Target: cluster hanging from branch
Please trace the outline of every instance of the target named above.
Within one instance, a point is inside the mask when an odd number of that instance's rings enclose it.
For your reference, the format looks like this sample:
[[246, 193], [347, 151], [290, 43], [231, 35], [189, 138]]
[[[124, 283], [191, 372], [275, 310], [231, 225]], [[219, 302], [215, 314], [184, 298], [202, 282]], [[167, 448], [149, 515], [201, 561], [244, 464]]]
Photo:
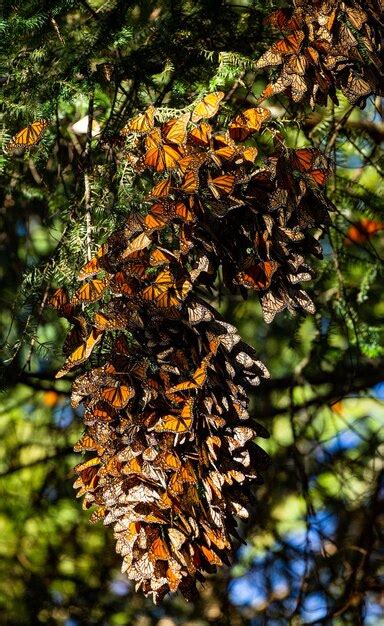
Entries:
[[337, 104], [336, 89], [340, 88], [351, 104], [363, 104], [370, 94], [383, 94], [383, 83], [384, 75], [382, 41], [382, 7], [379, 0], [325, 2], [321, 0], [295, 0], [293, 9], [279, 9], [266, 17], [266, 23], [285, 36], [276, 42], [260, 57], [255, 66], [259, 69], [270, 66], [282, 66], [279, 77], [268, 85], [262, 95], [262, 99], [288, 90], [295, 103], [308, 97], [313, 108], [316, 103], [325, 105], [328, 95]]
[[[250, 486], [258, 481], [267, 456], [252, 440], [267, 433], [249, 416], [247, 390], [269, 374], [254, 352], [206, 301], [215, 291], [219, 269], [225, 287], [246, 297], [249, 289], [257, 291], [267, 323], [286, 307], [314, 312], [314, 305], [299, 283], [313, 277], [306, 260], [309, 255], [321, 256], [321, 247], [309, 230], [326, 226], [331, 205], [322, 192], [331, 168], [325, 156], [313, 149], [289, 150], [278, 133], [274, 133], [272, 150], [266, 158], [258, 160], [258, 138], [270, 116], [268, 108], [249, 108], [238, 115], [223, 129], [217, 118], [225, 93], [209, 93], [191, 112], [158, 124], [158, 112], [153, 106], [129, 121], [122, 131], [128, 146], [124, 158], [133, 166], [138, 179], [151, 186], [143, 208], [131, 213], [122, 228], [113, 234], [78, 274], [83, 284], [69, 297], [63, 289], [56, 290], [50, 303], [74, 325], [64, 348], [68, 358], [58, 377], [87, 361], [92, 366], [73, 383], [72, 405], [84, 404], [86, 432], [75, 448], [79, 451], [92, 451], [94, 456], [77, 466], [79, 495], [84, 495], [84, 507], [98, 506], [92, 517], [114, 525], [118, 552], [123, 556], [123, 569], [140, 590], [158, 600], [170, 591], [180, 590], [188, 599], [195, 591], [195, 583], [230, 558], [237, 517], [246, 518], [250, 502]], [[97, 361], [92, 350], [99, 345]]]

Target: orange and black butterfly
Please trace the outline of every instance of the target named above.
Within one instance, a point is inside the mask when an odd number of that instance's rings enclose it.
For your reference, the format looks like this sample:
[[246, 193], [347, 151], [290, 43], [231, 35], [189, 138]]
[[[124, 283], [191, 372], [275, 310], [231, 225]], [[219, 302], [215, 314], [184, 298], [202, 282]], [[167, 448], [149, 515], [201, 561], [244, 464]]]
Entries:
[[166, 393], [171, 395], [176, 392], [183, 391], [192, 390], [200, 388], [205, 384], [207, 377], [207, 369], [211, 356], [211, 354], [203, 359], [201, 365], [197, 368], [192, 377], [192, 380], [188, 380], [173, 386]]
[[184, 433], [190, 431], [193, 423], [193, 408], [194, 400], [188, 400], [180, 411], [174, 414], [167, 414], [159, 419], [153, 429], [157, 432], [163, 432]]
[[105, 290], [107, 285], [104, 280], [95, 279], [81, 286], [75, 293], [72, 298], [72, 302], [76, 304], [83, 302], [93, 302], [99, 300], [102, 296]]
[[279, 265], [276, 261], [265, 261], [253, 264], [239, 272], [236, 276], [236, 280], [237, 284], [256, 290], [261, 290], [266, 289], [270, 286], [273, 275], [276, 271]]
[[183, 146], [186, 140], [187, 132], [187, 126], [189, 118], [189, 113], [177, 118], [164, 123], [161, 128], [155, 128], [146, 138], [145, 143], [147, 150], [143, 159], [143, 163], [159, 172], [166, 170], [174, 169], [177, 163], [184, 154], [184, 150]]
[[296, 31], [291, 35], [278, 41], [269, 48], [260, 58], [256, 63], [256, 67], [260, 69], [270, 65], [277, 65], [281, 63], [283, 57], [290, 54], [294, 54], [299, 52], [304, 38], [304, 31]]
[[187, 125], [190, 117], [190, 113], [186, 113], [178, 118], [172, 119], [164, 123], [161, 127], [161, 137], [163, 141], [169, 144], [173, 144], [179, 146], [183, 145], [185, 143], [187, 135]]
[[224, 196], [230, 195], [233, 190], [235, 183], [236, 179], [235, 175], [229, 173], [220, 175], [212, 179], [209, 173], [208, 178], [208, 186], [212, 194], [216, 200], [220, 200]]
[[205, 96], [195, 107], [193, 111], [191, 120], [195, 123], [203, 119], [208, 119], [214, 116], [218, 112], [221, 102], [225, 96], [224, 92], [218, 91], [220, 92], [213, 92]]
[[55, 309], [59, 315], [68, 319], [71, 319], [73, 316], [75, 308], [68, 295], [65, 289], [61, 288], [57, 288], [48, 301], [48, 305]]
[[153, 128], [154, 124], [154, 119], [155, 109], [152, 105], [143, 113], [138, 115], [129, 121], [126, 125], [121, 131], [124, 136], [130, 133], [147, 133]]
[[229, 125], [229, 133], [232, 139], [236, 141], [243, 141], [249, 137], [252, 134], [260, 130], [263, 123], [270, 118], [271, 114], [268, 108], [256, 107], [245, 110], [246, 111], [241, 112]]
[[183, 157], [184, 153], [182, 147], [175, 146], [159, 143], [159, 144], [149, 149], [145, 154], [143, 158], [143, 163], [147, 166], [153, 168], [155, 171], [160, 172], [170, 170], [176, 168], [179, 160]]
[[293, 151], [292, 162], [294, 168], [308, 176], [312, 181], [321, 186], [325, 184], [331, 172], [330, 164], [327, 158], [322, 153], [315, 149], [311, 148], [303, 148]]
[[38, 141], [40, 140], [45, 129], [49, 123], [47, 120], [41, 119], [43, 120], [36, 121], [32, 123], [14, 135], [10, 141], [6, 145], [4, 149], [7, 152], [15, 150], [21, 148], [31, 147], [37, 144]]
[[110, 405], [115, 409], [120, 409], [125, 407], [128, 403], [130, 399], [134, 397], [136, 391], [131, 387], [127, 385], [116, 383], [116, 385], [104, 388], [100, 393], [100, 399], [106, 402]]
[[205, 122], [201, 122], [196, 128], [192, 129], [189, 133], [189, 138], [195, 143], [200, 146], [206, 147], [209, 146], [212, 133], [212, 127], [209, 123]]
[[136, 279], [127, 277], [123, 270], [115, 274], [111, 280], [109, 286], [112, 292], [119, 294], [123, 294], [127, 296], [132, 296], [136, 295], [137, 291], [138, 283]]
[[159, 198], [168, 196], [170, 191], [171, 185], [171, 180], [168, 176], [166, 179], [160, 181], [155, 185], [154, 186], [151, 191], [148, 195], [148, 198]]
[[102, 269], [103, 269], [100, 263], [101, 258], [107, 253], [107, 247], [104, 243], [99, 249], [95, 256], [82, 267], [78, 276], [78, 280], [82, 280], [93, 275], [97, 273]]
[[172, 210], [169, 203], [166, 202], [162, 203], [156, 203], [152, 205], [150, 211], [144, 219], [144, 228], [151, 230], [157, 230], [162, 228], [166, 226], [169, 222], [172, 216]]
[[90, 334], [83, 343], [72, 352], [66, 361], [62, 369], [57, 373], [55, 377], [59, 378], [63, 376], [71, 369], [87, 360], [94, 348], [99, 342], [103, 334], [103, 332], [94, 328]]
[[191, 169], [186, 171], [183, 177], [181, 182], [180, 189], [187, 194], [192, 194], [196, 193], [199, 187], [199, 177], [198, 172]]
[[158, 247], [151, 251], [150, 256], [150, 265], [153, 267], [162, 266], [160, 265], [168, 264], [176, 259], [175, 255], [171, 252], [163, 248]]
[[346, 235], [346, 239], [345, 243], [349, 245], [353, 243], [356, 244], [366, 243], [368, 240], [379, 232], [384, 230], [384, 223], [369, 219], [370, 218], [362, 218], [350, 226], [347, 231]]
[[186, 279], [175, 279], [169, 270], [166, 270], [159, 273], [154, 282], [142, 291], [142, 298], [153, 302], [160, 308], [179, 307], [189, 292], [192, 286], [190, 282]]

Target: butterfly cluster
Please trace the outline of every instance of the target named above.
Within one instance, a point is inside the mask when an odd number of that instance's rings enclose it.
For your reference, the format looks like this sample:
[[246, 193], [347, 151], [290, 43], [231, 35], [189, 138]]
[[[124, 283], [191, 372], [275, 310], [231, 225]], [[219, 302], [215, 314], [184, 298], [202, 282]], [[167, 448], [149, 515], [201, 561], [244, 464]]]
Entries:
[[128, 146], [123, 155], [148, 187], [144, 210], [132, 211], [120, 229], [113, 233], [79, 272], [79, 285], [71, 295], [61, 288], [53, 294], [50, 304], [73, 324], [63, 349], [67, 357], [58, 378], [85, 363], [84, 372], [73, 381], [72, 405], [83, 404], [86, 431], [74, 449], [92, 455], [76, 467], [78, 496], [84, 496], [84, 508], [96, 507], [91, 518], [114, 526], [117, 550], [123, 558], [123, 570], [141, 591], [159, 601], [166, 593], [178, 590], [190, 599], [196, 591], [196, 582], [230, 559], [234, 538], [238, 538], [236, 518], [247, 518], [251, 486], [260, 481], [260, 473], [267, 461], [264, 451], [254, 443], [254, 437], [267, 435], [248, 413], [248, 390], [269, 375], [253, 349], [241, 340], [236, 328], [226, 322], [207, 301], [217, 288], [218, 275], [227, 288], [246, 297], [250, 289], [258, 292], [267, 323], [284, 308], [314, 311], [313, 303], [299, 284], [313, 276], [306, 262], [308, 255], [321, 255], [320, 245], [310, 231], [326, 226], [332, 205], [324, 196], [324, 185], [331, 169], [326, 157], [314, 149], [289, 150], [277, 133], [270, 154], [259, 161], [257, 140], [271, 112], [261, 107], [247, 109], [235, 116], [223, 130], [216, 118], [225, 94], [217, 92], [208, 95], [189, 113], [159, 124], [154, 106], [129, 121], [122, 131]]
[[[96, 506], [92, 520], [103, 519], [105, 524], [114, 524], [117, 551], [122, 555], [123, 569], [139, 590], [159, 600], [168, 592], [179, 590], [189, 599], [194, 595], [196, 580], [204, 580], [203, 572], [213, 572], [218, 565], [229, 562], [233, 537], [237, 537], [235, 516], [246, 519], [249, 505], [249, 485], [260, 480], [260, 470], [266, 465], [266, 455], [253, 441], [256, 435], [265, 436], [265, 430], [252, 420], [248, 412], [247, 388], [269, 374], [252, 349], [243, 342], [234, 327], [224, 321], [212, 307], [189, 293], [184, 295], [184, 304], [163, 308], [139, 295], [130, 281], [141, 272], [136, 264], [137, 252], [126, 256], [109, 243], [101, 249], [103, 253], [84, 268], [81, 277], [106, 266], [114, 271], [105, 290], [114, 295], [101, 311], [95, 310], [90, 327], [79, 309], [79, 300], [86, 298], [81, 288], [70, 298], [61, 288], [52, 295], [51, 304], [74, 325], [65, 347], [68, 357], [60, 376], [85, 360], [92, 361], [92, 366], [73, 383], [72, 406], [84, 405], [85, 433], [75, 447], [77, 451], [91, 453], [91, 457], [76, 467], [78, 496], [84, 496], [84, 508]], [[105, 347], [93, 362], [91, 352], [102, 337]], [[88, 293], [89, 302], [100, 295], [90, 287]]]
[[256, 67], [281, 66], [279, 76], [265, 88], [262, 98], [287, 91], [295, 103], [308, 98], [312, 107], [317, 103], [326, 105], [327, 95], [337, 104], [336, 89], [340, 89], [352, 104], [363, 104], [370, 94], [382, 94], [384, 74], [382, 40], [383, 16], [382, 4], [378, 0], [329, 2], [329, 0], [295, 0], [293, 9], [279, 9], [266, 17], [266, 23], [282, 36], [257, 60]]

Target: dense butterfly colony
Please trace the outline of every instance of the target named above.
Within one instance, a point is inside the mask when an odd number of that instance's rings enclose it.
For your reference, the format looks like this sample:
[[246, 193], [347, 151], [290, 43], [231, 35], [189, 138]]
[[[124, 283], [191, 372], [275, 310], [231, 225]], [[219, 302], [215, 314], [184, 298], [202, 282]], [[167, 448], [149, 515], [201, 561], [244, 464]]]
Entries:
[[351, 103], [363, 103], [370, 94], [383, 94], [384, 74], [382, 31], [384, 25], [382, 4], [380, 0], [349, 1], [295, 0], [293, 9], [280, 9], [267, 16], [266, 23], [284, 36], [270, 47], [256, 63], [256, 67], [282, 66], [278, 77], [265, 88], [263, 98], [289, 90], [293, 101], [298, 102], [308, 97], [312, 106], [317, 103], [326, 105], [327, 95], [337, 104], [336, 89], [340, 88]]
[[[271, 112], [260, 105], [238, 113], [224, 128], [220, 122], [225, 93], [215, 92], [204, 97], [191, 111], [169, 119], [152, 106], [129, 121], [122, 130], [125, 149], [121, 153], [148, 192], [144, 202], [104, 244], [79, 272], [79, 286], [70, 295], [60, 287], [51, 297], [51, 305], [73, 324], [63, 349], [67, 359], [57, 377], [86, 364], [73, 383], [72, 406], [83, 405], [86, 431], [74, 449], [92, 455], [77, 466], [76, 486], [86, 509], [95, 507], [91, 519], [114, 525], [117, 550], [123, 558], [123, 570], [139, 590], [159, 601], [168, 593], [179, 590], [188, 600], [196, 593], [196, 583], [229, 559], [238, 535], [236, 518], [246, 519], [252, 502], [250, 487], [260, 481], [260, 472], [266, 464], [266, 455], [252, 440], [267, 433], [248, 413], [248, 390], [269, 374], [253, 350], [210, 304], [219, 284], [246, 298], [249, 291], [257, 292], [266, 323], [285, 308], [313, 313], [315, 307], [301, 284], [313, 276], [307, 257], [322, 255], [317, 237], [327, 225], [333, 206], [323, 190], [332, 168], [323, 154], [313, 148], [289, 149], [274, 126], [269, 128], [272, 147], [262, 159], [258, 154], [259, 138], [266, 128]], [[257, 67], [283, 65], [279, 79], [268, 86], [261, 98], [288, 89], [296, 102], [309, 93], [312, 104], [322, 102], [340, 86], [353, 103], [378, 90], [379, 46], [376, 38], [381, 9], [375, 0], [366, 1], [363, 9], [356, 3], [312, 2], [313, 11], [297, 0], [293, 11], [277, 11], [267, 21], [286, 35], [261, 57]]]
[[249, 416], [247, 390], [269, 374], [253, 349], [242, 341], [235, 327], [225, 322], [207, 301], [214, 292], [220, 268], [222, 283], [232, 292], [246, 295], [250, 289], [259, 294], [264, 317], [269, 323], [284, 307], [314, 312], [313, 302], [299, 284], [313, 276], [305, 260], [309, 255], [322, 255], [319, 243], [308, 231], [326, 226], [331, 205], [322, 192], [330, 169], [327, 160], [315, 149], [288, 150], [277, 133], [271, 154], [258, 165], [255, 139], [271, 115], [264, 107], [249, 108], [236, 116], [224, 132], [214, 120], [225, 94], [219, 91], [206, 96], [191, 113], [157, 124], [154, 106], [131, 120], [122, 131], [129, 147], [125, 155], [140, 177], [154, 181], [146, 201], [146, 209], [131, 213], [121, 229], [111, 235], [79, 273], [81, 284], [70, 297], [62, 288], [53, 293], [51, 304], [74, 325], [64, 347], [67, 359], [58, 377], [87, 361], [90, 369], [75, 379], [72, 396], [73, 406], [84, 405], [86, 431], [75, 450], [94, 454], [76, 467], [78, 495], [83, 495], [85, 508], [97, 506], [92, 516], [114, 526], [118, 552], [123, 556], [123, 569], [138, 588], [158, 601], [168, 592], [179, 590], [188, 598], [194, 595], [196, 582], [228, 560], [236, 533], [236, 517], [246, 518], [251, 502], [250, 484], [258, 482], [267, 456], [252, 440], [267, 433]]

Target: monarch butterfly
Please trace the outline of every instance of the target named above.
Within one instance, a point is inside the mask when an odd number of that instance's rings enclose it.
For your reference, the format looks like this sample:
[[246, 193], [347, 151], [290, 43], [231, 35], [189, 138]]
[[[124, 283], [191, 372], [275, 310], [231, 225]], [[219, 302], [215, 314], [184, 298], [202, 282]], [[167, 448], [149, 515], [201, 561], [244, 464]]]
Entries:
[[82, 462], [76, 465], [74, 469], [76, 473], [80, 473], [85, 471], [96, 465], [100, 465], [101, 461], [99, 457], [94, 457], [84, 462]]
[[74, 449], [75, 452], [80, 452], [90, 450], [97, 451], [98, 454], [101, 455], [103, 454], [105, 448], [99, 445], [93, 438], [86, 434], [81, 437], [79, 441], [75, 444]]
[[258, 151], [256, 147], [248, 146], [242, 149], [241, 153], [244, 160], [250, 162], [250, 163], [254, 163], [258, 153]]
[[177, 166], [178, 161], [182, 158], [183, 154], [181, 147], [174, 147], [167, 145], [158, 145], [148, 150], [144, 155], [143, 162], [146, 166], [151, 167], [158, 172], [173, 169]]
[[134, 296], [137, 292], [137, 281], [132, 278], [128, 278], [123, 271], [120, 271], [115, 274], [110, 282], [110, 286], [111, 290], [115, 293], [121, 293], [128, 296]]
[[273, 275], [278, 268], [279, 264], [273, 261], [268, 261], [264, 262], [261, 262], [239, 272], [236, 276], [236, 282], [239, 284], [251, 289], [258, 290], [266, 289], [270, 286]]
[[293, 151], [292, 161], [293, 167], [298, 170], [309, 175], [311, 179], [319, 185], [325, 184], [330, 172], [329, 163], [325, 156], [315, 149], [311, 148], [304, 148]]
[[154, 461], [154, 465], [162, 468], [163, 469], [179, 469], [181, 466], [181, 462], [177, 454], [169, 450], [165, 450], [158, 453]]
[[78, 280], [82, 280], [95, 274], [102, 269], [100, 262], [101, 257], [107, 252], [107, 247], [104, 243], [99, 249], [95, 256], [83, 266], [78, 275]]
[[146, 277], [147, 267], [148, 266], [138, 259], [130, 260], [129, 259], [129, 263], [125, 267], [125, 272], [127, 276], [132, 276], [141, 279]]
[[144, 144], [147, 150], [157, 147], [162, 143], [161, 137], [161, 133], [160, 128], [156, 127], [147, 134], [144, 141]]
[[356, 30], [361, 30], [362, 27], [367, 20], [367, 14], [362, 10], [357, 8], [345, 7], [345, 12], [346, 10], [348, 20]]
[[200, 388], [205, 384], [207, 376], [207, 369], [211, 354], [209, 356], [204, 358], [200, 366], [196, 370], [193, 375], [191, 380], [186, 381], [178, 384], [174, 386], [167, 390], [167, 395], [172, 394], [178, 391], [183, 391], [195, 389]]
[[101, 420], [105, 422], [111, 421], [114, 417], [114, 412], [111, 407], [107, 407], [101, 403], [97, 403], [90, 408], [86, 409], [84, 416], [84, 423], [88, 424]]
[[144, 227], [151, 230], [156, 229], [162, 228], [168, 224], [172, 213], [169, 208], [168, 204], [157, 203], [152, 205], [151, 209], [147, 216], [144, 219]]
[[65, 289], [61, 288], [57, 288], [48, 301], [48, 305], [57, 310], [60, 315], [68, 319], [72, 318], [74, 312], [74, 308], [73, 303], [71, 303], [68, 295]]
[[126, 385], [117, 384], [117, 385], [110, 387], [105, 388], [101, 391], [100, 395], [101, 399], [105, 401], [109, 404], [116, 409], [120, 409], [126, 406], [131, 398], [134, 397], [135, 393], [134, 389]]
[[199, 177], [197, 172], [191, 169], [191, 170], [186, 171], [182, 179], [180, 189], [188, 194], [192, 194], [196, 193], [199, 187]]
[[350, 73], [350, 74], [346, 83], [345, 82], [341, 84], [341, 88], [343, 92], [350, 102], [353, 104], [370, 95], [373, 91], [372, 87], [361, 75], [357, 74]]
[[286, 55], [298, 52], [304, 39], [304, 31], [296, 31], [291, 35], [290, 35], [284, 39], [277, 41], [271, 48], [272, 51], [280, 54], [281, 55]]
[[[191, 463], [187, 461], [183, 463], [183, 464], [178, 471], [173, 474], [169, 482], [169, 489], [171, 493], [178, 494], [182, 493], [184, 489], [185, 484], [196, 484], [196, 474]], [[193, 401], [189, 401], [189, 404], [193, 404]]]
[[72, 298], [72, 302], [76, 304], [82, 302], [92, 302], [96, 301], [101, 298], [107, 286], [104, 280], [95, 279], [81, 286], [75, 293]]
[[304, 76], [308, 65], [307, 57], [303, 54], [292, 54], [289, 58], [285, 64], [284, 71], [285, 74], [296, 74], [300, 76]]
[[368, 218], [361, 218], [360, 220], [349, 227], [346, 234], [346, 244], [349, 245], [352, 243], [358, 244], [367, 242], [369, 239], [371, 237], [378, 233], [379, 231], [384, 230], [384, 223], [379, 222]]
[[207, 154], [201, 152], [197, 152], [192, 154], [185, 156], [179, 160], [178, 165], [177, 163], [178, 168], [182, 174], [189, 170], [198, 171], [201, 166], [207, 159]]
[[154, 119], [155, 109], [152, 105], [143, 113], [138, 115], [130, 120], [122, 130], [122, 134], [125, 136], [132, 132], [139, 133], [147, 133], [153, 128], [154, 124]]
[[202, 554], [206, 561], [211, 565], [216, 565], [220, 566], [223, 565], [223, 562], [217, 554], [210, 549], [206, 548], [203, 544], [200, 548]]
[[45, 129], [49, 123], [47, 120], [42, 119], [32, 123], [14, 135], [4, 148], [6, 152], [15, 150], [16, 149], [30, 147], [35, 145], [40, 139]]
[[286, 299], [283, 294], [278, 291], [267, 291], [261, 298], [261, 303], [264, 319], [266, 323], [271, 323], [277, 313], [281, 312], [286, 306]]
[[203, 122], [189, 132], [189, 136], [193, 142], [201, 146], [207, 147], [209, 145], [212, 133], [212, 128], [210, 124], [206, 122]]
[[166, 264], [175, 259], [175, 255], [169, 251], [162, 248], [155, 248], [150, 255], [150, 264], [154, 267]]
[[170, 189], [171, 185], [171, 181], [170, 177], [160, 181], [153, 187], [151, 191], [148, 195], [149, 198], [158, 198], [166, 196], [168, 196]]
[[217, 530], [211, 528], [206, 524], [202, 524], [204, 528], [203, 533], [207, 541], [208, 545], [214, 544], [219, 550], [223, 550], [230, 547], [230, 544], [228, 540], [223, 531]]
[[174, 212], [175, 217], [181, 218], [184, 222], [192, 222], [195, 220], [195, 216], [193, 212], [190, 210], [188, 208], [183, 202], [179, 202], [175, 205]]
[[193, 400], [188, 400], [178, 414], [169, 414], [164, 416], [159, 419], [153, 429], [157, 432], [164, 432], [183, 433], [187, 432], [191, 429], [193, 421]]
[[94, 328], [84, 343], [83, 343], [72, 352], [66, 361], [62, 369], [57, 373], [55, 377], [59, 378], [63, 376], [71, 369], [87, 360], [94, 348], [99, 342], [101, 339], [103, 332]]
[[255, 107], [246, 110], [239, 114], [229, 125], [229, 133], [231, 138], [236, 141], [243, 141], [255, 132], [259, 131], [263, 122], [267, 120], [272, 116], [268, 109], [260, 107]]
[[106, 516], [107, 511], [105, 507], [100, 506], [95, 510], [93, 511], [89, 519], [90, 523], [94, 524], [98, 522]]
[[300, 27], [300, 23], [296, 16], [289, 17], [289, 11], [282, 9], [278, 9], [270, 14], [264, 19], [264, 23], [281, 30], [294, 30]]
[[228, 143], [223, 145], [217, 149], [210, 152], [210, 155], [215, 164], [220, 167], [223, 160], [228, 161], [234, 159], [239, 153], [238, 148], [234, 145]]
[[124, 251], [121, 256], [122, 260], [128, 257], [133, 253], [142, 250], [146, 248], [152, 243], [152, 239], [147, 233], [143, 232], [133, 239]]
[[229, 195], [233, 190], [236, 178], [234, 174], [223, 174], [213, 179], [211, 177], [208, 173], [208, 186], [213, 196], [218, 200], [224, 195]]
[[311, 46], [307, 46], [305, 52], [306, 55], [309, 60], [316, 65], [318, 65], [320, 59], [319, 54], [316, 49]]
[[177, 590], [182, 579], [182, 575], [180, 571], [176, 568], [177, 562], [170, 564], [166, 571], [165, 575], [168, 583], [169, 589], [172, 593]]
[[170, 557], [169, 551], [164, 541], [159, 537], [152, 543], [152, 545], [148, 549], [148, 553], [150, 560], [155, 561], [159, 560], [163, 560], [167, 561]]
[[220, 104], [223, 99], [225, 95], [224, 92], [218, 91], [220, 92], [213, 92], [205, 96], [195, 107], [192, 113], [192, 122], [195, 123], [199, 121], [203, 118], [207, 119], [213, 117], [218, 112]]
[[293, 151], [293, 166], [302, 172], [306, 172], [311, 170], [317, 155], [318, 155], [318, 150], [311, 148], [303, 148]]
[[[293, 34], [284, 39], [279, 40], [272, 46], [260, 57], [256, 63], [256, 67], [259, 69], [271, 65], [277, 65], [281, 63], [283, 56], [299, 52], [302, 43], [304, 39], [304, 32], [300, 31], [295, 31]], [[262, 95], [267, 98], [269, 96], [264, 95], [265, 89]]]
[[177, 118], [169, 121], [163, 124], [161, 128], [161, 137], [166, 143], [170, 143], [179, 146], [185, 143], [186, 138], [187, 134], [187, 126], [190, 116], [189, 112]]
[[101, 331], [110, 330], [124, 329], [127, 324], [129, 319], [128, 315], [121, 314], [108, 316], [99, 311], [95, 313], [93, 322], [96, 328]]
[[166, 308], [170, 307], [177, 306], [183, 301], [193, 285], [187, 280], [179, 280], [175, 282], [175, 279], [167, 269], [158, 275], [154, 282], [142, 291], [142, 296], [145, 300], [149, 300], [155, 302], [157, 306]]

